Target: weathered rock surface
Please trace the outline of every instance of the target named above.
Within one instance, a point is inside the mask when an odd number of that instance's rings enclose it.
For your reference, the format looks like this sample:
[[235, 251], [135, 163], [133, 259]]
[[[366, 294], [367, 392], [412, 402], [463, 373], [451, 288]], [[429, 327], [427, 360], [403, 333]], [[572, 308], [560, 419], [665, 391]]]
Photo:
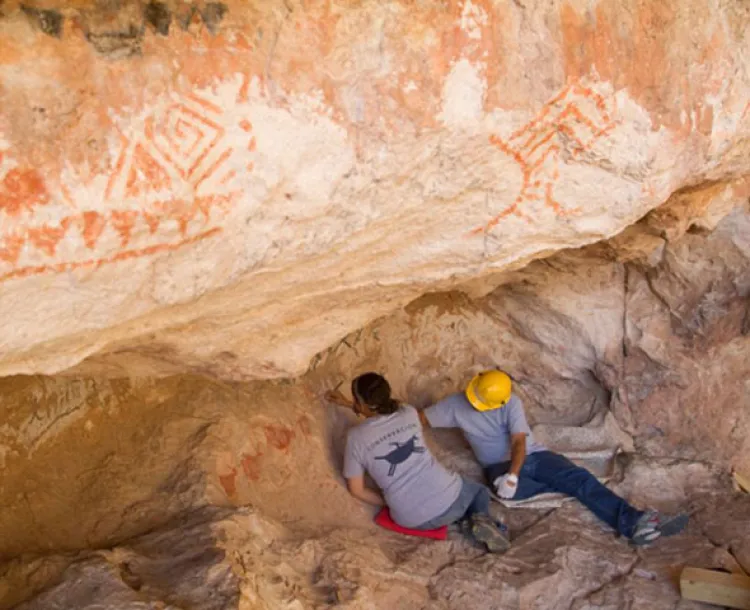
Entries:
[[605, 0], [600, 2], [496, 3], [486, 1], [319, 3], [280, 1], [257, 3], [18, 3], [6, 0], [0, 8], [0, 315], [4, 322], [0, 374], [59, 372], [86, 361], [77, 374], [150, 375], [190, 371], [238, 379], [285, 377], [304, 373], [312, 356], [348, 333], [430, 291], [443, 290], [561, 249], [580, 246], [617, 234], [683, 187], [717, 181], [726, 186], [723, 203], [747, 197], [746, 189], [730, 182], [750, 173], [750, 60], [746, 52], [750, 16], [744, 1], [696, 0], [690, 3]]
[[[750, 340], [743, 332], [750, 273], [748, 210], [738, 207], [709, 235], [687, 234], [623, 264], [617, 252], [634, 253], [617, 241], [555, 256], [505, 276], [501, 287], [474, 301], [459, 293], [432, 294], [352, 335], [317, 358], [311, 373], [297, 381], [229, 383], [192, 377], [128, 380], [19, 377], [0, 380], [0, 454], [4, 470], [0, 524], [0, 555], [74, 549], [115, 543], [159, 526], [184, 511], [206, 505], [258, 505], [269, 517], [311, 528], [359, 524], [369, 514], [350, 498], [339, 481], [343, 437], [351, 418], [320, 400], [323, 391], [363, 370], [383, 370], [399, 395], [419, 407], [462, 387], [474, 371], [497, 363], [511, 372], [540, 438], [560, 451], [615, 450], [711, 463], [726, 474], [731, 466], [750, 471], [750, 407], [745, 387]], [[434, 439], [437, 455], [448, 466], [479, 477], [479, 468], [459, 435], [439, 430]], [[306, 504], [289, 498], [317, 497], [318, 509], [311, 514]]]
[[453, 532], [446, 543], [405, 538], [375, 529], [327, 528], [310, 537], [267, 518], [255, 510], [206, 509], [171, 523], [168, 527], [110, 549], [31, 561], [18, 560], [4, 571], [4, 582], [14, 584], [16, 595], [3, 598], [4, 604], [31, 596], [18, 610], [46, 610], [50, 608], [134, 609], [139, 608], [223, 610], [273, 608], [303, 609], [335, 606], [354, 609], [428, 608], [569, 609], [581, 610], [637, 608], [700, 610], [711, 606], [680, 600], [673, 579], [684, 564], [724, 569], [734, 557], [726, 548], [734, 544], [733, 553], [750, 551], [750, 496], [733, 495], [711, 469], [640, 461], [638, 473], [626, 467], [624, 483], [634, 476], [640, 481], [649, 480], [650, 471], [666, 473], [675, 486], [686, 488], [695, 501], [693, 522], [685, 534], [638, 552], [617, 538], [577, 504], [569, 504], [522, 529], [514, 529], [514, 548], [504, 556], [485, 555]]
[[[333, 347], [310, 374], [322, 383], [349, 379], [356, 373], [371, 369], [385, 372], [399, 393], [421, 407], [463, 386], [477, 370], [498, 365], [511, 373], [542, 438], [565, 451], [619, 447], [656, 456], [677, 456], [750, 470], [750, 395], [746, 390], [750, 358], [750, 206], [734, 209], [708, 236], [690, 232], [675, 240], [669, 239], [695, 225], [663, 221], [665, 210], [605, 244], [559, 254], [493, 280], [504, 283], [488, 295], [472, 300], [462, 293], [427, 295], [396, 314], [379, 320]], [[482, 284], [466, 289], [482, 294]], [[670, 209], [684, 219], [684, 208]]]
[[[41, 610], [52, 608], [216, 610], [339, 608], [697, 610], [706, 606], [680, 601], [674, 578], [684, 564], [750, 572], [750, 496], [730, 491], [730, 466], [750, 474], [750, 57], [747, 53], [750, 12], [741, 0], [553, 2], [274, 2], [25, 3], [0, 0], [0, 492], [0, 609]], [[498, 364], [511, 373], [540, 440], [570, 454], [596, 449], [615, 489], [638, 505], [692, 512], [690, 528], [681, 536], [635, 552], [573, 501], [558, 508], [499, 510], [514, 534], [514, 549], [503, 557], [487, 556], [454, 533], [445, 544], [390, 535], [371, 524], [372, 511], [349, 496], [340, 477], [343, 439], [354, 415], [322, 401], [323, 392], [368, 369], [384, 372], [400, 397], [420, 407], [462, 387], [474, 372]], [[460, 435], [436, 430], [427, 439], [444, 465], [476, 479], [481, 471]]]

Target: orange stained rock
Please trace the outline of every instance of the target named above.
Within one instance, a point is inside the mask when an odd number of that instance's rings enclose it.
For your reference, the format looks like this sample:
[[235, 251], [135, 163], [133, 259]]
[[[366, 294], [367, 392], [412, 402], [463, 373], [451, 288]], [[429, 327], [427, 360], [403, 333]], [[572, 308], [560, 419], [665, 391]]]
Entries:
[[32, 169], [22, 169], [14, 168], [7, 172], [0, 185], [0, 210], [11, 216], [17, 216], [25, 210], [30, 211], [36, 206], [49, 204], [49, 195], [42, 179], [38, 172]]
[[132, 231], [135, 221], [139, 214], [135, 211], [128, 210], [126, 211], [113, 211], [111, 215], [112, 223], [120, 236], [121, 240], [121, 247], [125, 247], [129, 243]]
[[282, 425], [266, 425], [264, 428], [266, 439], [269, 445], [281, 451], [286, 451], [290, 445], [295, 436], [294, 431]]
[[255, 482], [259, 480], [262, 474], [261, 465], [261, 460], [264, 454], [259, 451], [253, 455], [243, 454], [241, 458], [241, 463], [244, 474], [248, 481]]
[[95, 211], [87, 211], [82, 215], [83, 223], [83, 235], [85, 244], [89, 249], [93, 249], [106, 224], [106, 222], [102, 215]]
[[[138, 249], [123, 250], [112, 256], [103, 258], [94, 258], [81, 261], [73, 261], [33, 266], [21, 267], [0, 275], [0, 282], [13, 279], [48, 273], [61, 273], [83, 268], [97, 268], [103, 265], [175, 250], [184, 246], [218, 235], [222, 230], [217, 227], [174, 243], [162, 243]], [[0, 249], [0, 258], [13, 263], [17, 262], [19, 248], [18, 243], [18, 237], [14, 236], [10, 238], [6, 237], [4, 245]], [[43, 238], [37, 245], [44, 248], [45, 244]], [[13, 258], [15, 253], [16, 259], [8, 260]]]
[[[650, 112], [655, 130], [664, 125], [684, 137], [694, 130], [706, 135], [710, 133], [713, 125], [713, 110], [704, 106], [706, 95], [717, 94], [730, 71], [726, 71], [719, 60], [726, 50], [726, 39], [719, 28], [698, 26], [694, 28], [695, 43], [677, 47], [676, 42], [686, 25], [676, 3], [635, 0], [629, 3], [599, 2], [593, 11], [586, 12], [574, 7], [571, 2], [564, 3], [559, 11], [562, 36], [562, 52], [566, 76], [569, 82], [592, 76], [611, 82], [615, 89], [625, 89], [634, 100]], [[708, 4], [699, 2], [694, 14], [711, 13]], [[680, 48], [679, 55], [675, 54], [674, 48]]]
[[66, 233], [67, 227], [63, 226], [56, 227], [52, 227], [48, 225], [43, 225], [40, 227], [30, 228], [27, 233], [29, 241], [37, 248], [45, 253], [49, 256], [55, 256], [57, 245]]
[[228, 473], [218, 475], [219, 481], [226, 494], [230, 498], [235, 495], [236, 491], [236, 477], [238, 472], [236, 468], [232, 468]]

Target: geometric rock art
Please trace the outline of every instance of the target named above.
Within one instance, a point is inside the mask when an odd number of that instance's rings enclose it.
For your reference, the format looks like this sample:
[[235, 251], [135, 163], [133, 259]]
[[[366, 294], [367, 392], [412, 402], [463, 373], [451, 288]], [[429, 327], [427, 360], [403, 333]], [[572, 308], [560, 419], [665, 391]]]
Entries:
[[[227, 141], [222, 109], [193, 93], [182, 96], [174, 95], [162, 100], [141, 117], [121, 119], [112, 141], [117, 146], [109, 176], [83, 176], [74, 168], [67, 168], [59, 178], [59, 188], [52, 187], [33, 169], [18, 167], [9, 148], [0, 151], [0, 281], [43, 273], [67, 271], [82, 267], [95, 268], [103, 264], [169, 251], [218, 234], [222, 229], [220, 223], [240, 194], [232, 161], [234, 149]], [[244, 154], [255, 147], [251, 124], [244, 119], [239, 127], [247, 136]], [[51, 210], [46, 220], [34, 212], [41, 205]]]

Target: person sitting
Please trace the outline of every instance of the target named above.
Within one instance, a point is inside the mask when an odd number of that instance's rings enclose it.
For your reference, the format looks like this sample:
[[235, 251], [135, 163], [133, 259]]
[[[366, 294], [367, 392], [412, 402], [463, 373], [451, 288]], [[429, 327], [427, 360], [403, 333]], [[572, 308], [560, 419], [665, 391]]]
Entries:
[[[388, 506], [392, 519], [404, 528], [430, 530], [466, 520], [473, 537], [491, 552], [498, 553], [505, 552], [510, 546], [508, 539], [489, 514], [490, 492], [485, 486], [450, 472], [438, 463], [425, 443], [417, 409], [392, 399], [390, 386], [385, 378], [378, 374], [370, 372], [356, 377], [351, 384], [353, 403], [337, 392], [328, 393], [325, 397], [333, 402], [352, 408], [356, 414], [366, 419], [348, 431], [343, 472], [350, 493], [358, 499], [375, 506]], [[381, 490], [379, 492], [365, 485], [365, 471], [369, 474]]]
[[628, 538], [636, 545], [648, 544], [663, 536], [675, 535], [686, 527], [689, 517], [684, 514], [669, 516], [652, 510], [640, 511], [603, 485], [587, 470], [572, 463], [569, 459], [548, 449], [536, 441], [528, 425], [520, 398], [512, 392], [512, 382], [507, 373], [497, 370], [489, 370], [476, 375], [471, 381], [464, 392], [452, 394], [420, 412], [420, 419], [424, 425], [439, 428], [455, 427], [460, 428], [498, 496], [504, 499], [526, 499], [544, 492], [558, 492], [575, 497], [598, 517], [620, 534]]

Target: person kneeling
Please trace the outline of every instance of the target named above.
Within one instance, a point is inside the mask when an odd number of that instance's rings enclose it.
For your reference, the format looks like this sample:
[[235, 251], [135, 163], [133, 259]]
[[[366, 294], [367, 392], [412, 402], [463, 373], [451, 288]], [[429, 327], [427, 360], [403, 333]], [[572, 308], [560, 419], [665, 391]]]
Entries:
[[[366, 373], [355, 378], [351, 384], [353, 403], [348, 402], [339, 392], [329, 393], [326, 397], [333, 402], [352, 408], [358, 416], [364, 416], [367, 420], [350, 429], [347, 438], [343, 473], [350, 493], [360, 500], [376, 506], [387, 505], [393, 520], [404, 528], [428, 530], [467, 520], [474, 538], [485, 545], [490, 552], [500, 553], [509, 549], [510, 543], [498, 524], [489, 515], [490, 495], [486, 487], [449, 471], [439, 464], [425, 444], [418, 413], [414, 407], [400, 403], [391, 397], [391, 388], [385, 378], [375, 373]], [[369, 473], [382, 492], [368, 488], [365, 484], [365, 472]]]

